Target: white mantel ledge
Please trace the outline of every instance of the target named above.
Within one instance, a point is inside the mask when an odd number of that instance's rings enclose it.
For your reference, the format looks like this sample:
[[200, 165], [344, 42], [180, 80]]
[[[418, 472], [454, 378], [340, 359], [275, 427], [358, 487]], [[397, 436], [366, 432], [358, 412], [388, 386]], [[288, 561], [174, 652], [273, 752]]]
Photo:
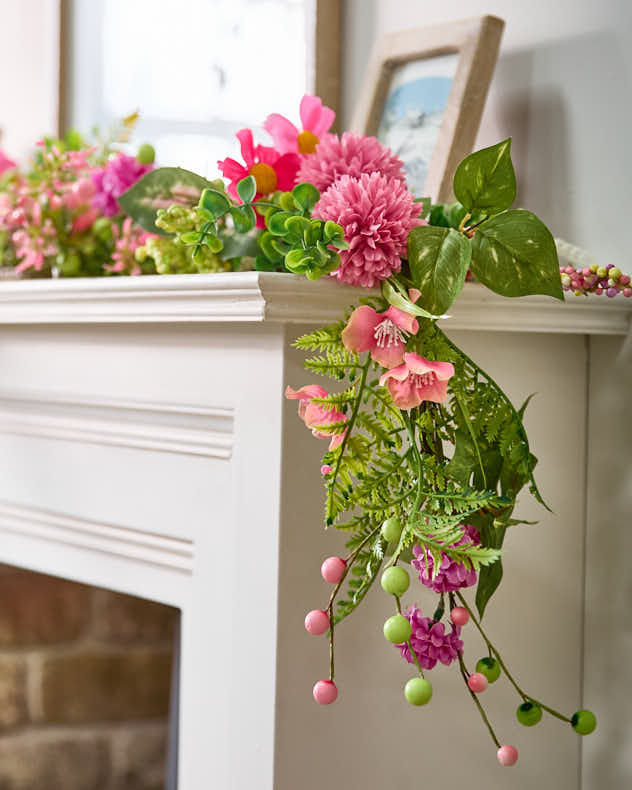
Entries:
[[[267, 322], [308, 324], [323, 323], [340, 318], [345, 309], [368, 292], [326, 280], [311, 282], [297, 275], [253, 272], [236, 273], [9, 281], [0, 283], [0, 325], [25, 324], [164, 323]], [[444, 329], [586, 334], [627, 335], [632, 320], [632, 299], [590, 296], [586, 298], [569, 296], [564, 304], [547, 296], [537, 296], [509, 299], [497, 295], [480, 285], [468, 283], [442, 323]]]

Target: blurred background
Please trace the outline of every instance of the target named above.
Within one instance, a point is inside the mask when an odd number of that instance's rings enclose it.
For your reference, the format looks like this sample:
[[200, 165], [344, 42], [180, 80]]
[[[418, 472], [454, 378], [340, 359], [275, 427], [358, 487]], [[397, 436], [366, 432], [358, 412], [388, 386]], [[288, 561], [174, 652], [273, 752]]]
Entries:
[[[589, 250], [603, 262], [620, 264], [621, 250], [627, 250], [627, 218], [632, 210], [630, 134], [632, 121], [632, 4], [627, 0], [530, 0], [453, 0], [442, 3], [407, 0], [291, 0], [63, 0], [0, 0], [0, 124], [3, 148], [17, 159], [26, 157], [37, 137], [75, 127], [85, 132], [96, 126], [105, 129], [129, 112], [141, 111], [132, 146], [150, 139], [161, 164], [182, 166], [215, 178], [217, 160], [238, 153], [234, 133], [247, 124], [255, 128], [271, 110], [295, 119], [301, 95], [316, 90], [339, 114], [338, 128], [348, 128], [364, 81], [372, 45], [382, 34], [489, 13], [507, 21], [500, 54], [476, 145], [485, 146], [511, 135], [520, 191], [519, 200], [544, 218], [555, 234]], [[177, 637], [177, 612], [166, 607], [3, 566], [0, 570], [0, 789], [5, 790], [56, 790], [61, 774], [65, 790], [163, 790], [166, 760], [173, 646]], [[316, 24], [330, 30], [329, 47], [317, 51]]]

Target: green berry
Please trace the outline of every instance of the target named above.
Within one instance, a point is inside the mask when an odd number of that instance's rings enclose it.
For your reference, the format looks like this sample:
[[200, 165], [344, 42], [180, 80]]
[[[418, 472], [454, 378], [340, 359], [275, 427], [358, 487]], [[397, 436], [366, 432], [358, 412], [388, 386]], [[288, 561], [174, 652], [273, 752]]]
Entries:
[[421, 706], [426, 704], [430, 701], [433, 692], [432, 685], [426, 680], [420, 677], [416, 677], [411, 679], [406, 683], [404, 691], [406, 700], [411, 704], [417, 706]]
[[476, 665], [476, 672], [484, 675], [490, 684], [491, 683], [495, 682], [499, 677], [501, 673], [500, 665], [498, 661], [491, 657], [484, 657], [479, 660]]
[[388, 519], [382, 524], [381, 533], [386, 541], [391, 542], [399, 541], [402, 533], [402, 526], [398, 517], [395, 516]]
[[385, 621], [383, 630], [385, 638], [393, 644], [402, 644], [408, 642], [411, 636], [412, 630], [411, 625], [408, 619], [402, 615], [398, 614], [390, 617]]
[[615, 281], [619, 279], [620, 278], [622, 273], [619, 267], [614, 267], [609, 270], [608, 271], [608, 277]]
[[155, 150], [153, 146], [149, 143], [145, 143], [140, 146], [136, 157], [139, 162], [144, 165], [148, 165], [153, 163], [155, 159]]
[[529, 727], [536, 725], [542, 719], [542, 710], [539, 705], [529, 702], [524, 702], [517, 708], [516, 715], [519, 722], [523, 725]]
[[602, 279], [607, 276], [607, 271], [605, 267], [599, 267], [597, 270], [597, 274], [600, 279]]
[[385, 570], [381, 577], [381, 585], [385, 592], [399, 597], [407, 591], [410, 582], [408, 573], [402, 568], [398, 566], [393, 566]]
[[598, 724], [595, 715], [590, 710], [584, 709], [574, 713], [571, 719], [571, 725], [576, 732], [581, 735], [587, 735], [593, 732]]

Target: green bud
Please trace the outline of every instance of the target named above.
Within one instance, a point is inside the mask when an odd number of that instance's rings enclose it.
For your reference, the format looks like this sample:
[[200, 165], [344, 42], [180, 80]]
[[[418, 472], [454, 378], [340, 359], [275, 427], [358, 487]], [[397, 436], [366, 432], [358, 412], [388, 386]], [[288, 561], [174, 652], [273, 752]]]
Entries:
[[140, 146], [136, 158], [141, 164], [146, 165], [152, 164], [155, 160], [155, 150], [153, 146], [149, 143], [145, 143]]

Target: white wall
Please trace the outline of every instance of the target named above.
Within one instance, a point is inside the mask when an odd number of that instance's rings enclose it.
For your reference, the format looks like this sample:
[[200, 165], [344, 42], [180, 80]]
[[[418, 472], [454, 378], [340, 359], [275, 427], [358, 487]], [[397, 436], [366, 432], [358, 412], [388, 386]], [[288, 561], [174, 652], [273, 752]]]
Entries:
[[10, 157], [21, 159], [31, 152], [39, 136], [57, 134], [58, 120], [59, 74], [59, 0], [0, 0], [0, 129], [3, 133], [0, 145]]
[[494, 14], [507, 21], [499, 61], [477, 143], [480, 148], [511, 135], [520, 188], [519, 202], [539, 214], [549, 224], [555, 234], [586, 247], [606, 262], [627, 263], [627, 218], [632, 211], [632, 191], [629, 184], [632, 162], [628, 141], [632, 127], [632, 4], [627, 0], [457, 0], [433, 3], [426, 0], [346, 0], [344, 63], [344, 123], [349, 123], [374, 38], [382, 33], [486, 14]]

